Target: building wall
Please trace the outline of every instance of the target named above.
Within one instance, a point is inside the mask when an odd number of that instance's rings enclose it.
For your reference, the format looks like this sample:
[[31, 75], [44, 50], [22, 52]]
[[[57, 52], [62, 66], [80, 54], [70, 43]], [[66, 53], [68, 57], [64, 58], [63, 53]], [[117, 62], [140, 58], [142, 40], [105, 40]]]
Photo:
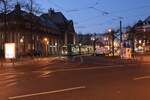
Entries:
[[[20, 6], [21, 5], [17, 4], [14, 10], [8, 14], [7, 15], [7, 23], [8, 23], [5, 27], [3, 18], [4, 17], [0, 18], [0, 50], [1, 48], [4, 52], [4, 43], [16, 43], [16, 46], [17, 56], [23, 56], [30, 55], [36, 52], [39, 52], [41, 56], [53, 55], [57, 55], [60, 51], [60, 47], [64, 45], [71, 44], [73, 44], [74, 38], [75, 35], [70, 32], [67, 32], [68, 31], [73, 31], [74, 33], [73, 25], [71, 24], [68, 24], [68, 26], [71, 25], [72, 29], [71, 30], [66, 27], [64, 27], [66, 24], [63, 20], [67, 21], [66, 17], [64, 20], [63, 18], [59, 24], [52, 21], [51, 20], [52, 19], [44, 19], [45, 21], [42, 20], [40, 16], [37, 16], [33, 14], [29, 14], [28, 12], [22, 11]], [[50, 21], [54, 24], [54, 25], [47, 23]], [[64, 29], [66, 32], [68, 33], [63, 33]], [[60, 18], [63, 16], [63, 14], [61, 14]], [[55, 13], [56, 15], [60, 13]], [[66, 29], [59, 28], [62, 27]]]
[[[7, 41], [9, 43], [15, 43], [16, 45], [17, 56], [25, 56], [30, 55], [28, 54], [34, 51], [39, 52], [40, 52], [42, 56], [55, 55], [58, 53], [58, 45], [60, 45], [60, 42], [58, 42], [63, 40], [60, 40], [59, 36], [54, 36], [50, 34], [44, 33], [32, 33], [28, 31], [10, 31], [8, 32], [7, 33], [8, 36]], [[4, 52], [4, 43], [6, 43], [4, 39], [4, 32], [0, 31], [0, 47]], [[47, 40], [48, 41], [44, 41], [45, 37]], [[32, 44], [33, 41], [33, 46]], [[32, 34], [34, 35], [31, 35]]]

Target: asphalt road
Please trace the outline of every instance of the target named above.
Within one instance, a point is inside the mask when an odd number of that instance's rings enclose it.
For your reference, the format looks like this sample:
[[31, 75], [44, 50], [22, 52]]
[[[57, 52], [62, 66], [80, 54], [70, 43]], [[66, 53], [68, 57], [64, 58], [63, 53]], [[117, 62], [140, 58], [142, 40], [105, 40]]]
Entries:
[[150, 100], [150, 64], [138, 65], [140, 64], [120, 65], [113, 65], [101, 66], [103, 65], [97, 66], [93, 65], [92, 67], [87, 65], [82, 65], [74, 63], [74, 64], [69, 63], [69, 64], [62, 63], [58, 64], [50, 64], [46, 66], [39, 67], [33, 66], [29, 66], [21, 68], [13, 68], [4, 69], [0, 71], [0, 100]]

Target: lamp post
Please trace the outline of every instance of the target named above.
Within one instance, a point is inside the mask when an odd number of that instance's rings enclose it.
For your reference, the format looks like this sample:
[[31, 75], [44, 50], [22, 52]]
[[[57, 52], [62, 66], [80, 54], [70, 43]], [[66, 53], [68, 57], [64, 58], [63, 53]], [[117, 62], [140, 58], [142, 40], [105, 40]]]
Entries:
[[59, 43], [55, 42], [56, 54], [58, 57], [59, 55], [58, 44]]
[[43, 40], [44, 40], [45, 48], [45, 54], [47, 57], [48, 53], [48, 46], [49, 42], [48, 38], [45, 37]]
[[96, 46], [95, 48], [96, 45], [96, 41], [95, 37], [91, 37], [91, 39], [93, 42], [93, 53], [94, 57], [95, 55]]
[[109, 34], [111, 35], [112, 41], [112, 56], [116, 55], [114, 53], [114, 39], [115, 39], [114, 35], [114, 31], [111, 30], [113, 29], [108, 29]]
[[80, 42], [79, 44], [79, 55], [81, 55], [81, 48], [82, 44]]
[[20, 41], [22, 53], [24, 52], [25, 54], [25, 44], [24, 37], [23, 35], [20, 39]]

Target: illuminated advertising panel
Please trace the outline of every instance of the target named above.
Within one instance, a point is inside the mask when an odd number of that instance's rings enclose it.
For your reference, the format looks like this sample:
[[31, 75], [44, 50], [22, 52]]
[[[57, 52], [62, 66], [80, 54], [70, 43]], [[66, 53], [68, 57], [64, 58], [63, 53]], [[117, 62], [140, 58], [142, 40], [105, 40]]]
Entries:
[[16, 58], [15, 51], [15, 43], [5, 43], [5, 58], [8, 59], [12, 59]]

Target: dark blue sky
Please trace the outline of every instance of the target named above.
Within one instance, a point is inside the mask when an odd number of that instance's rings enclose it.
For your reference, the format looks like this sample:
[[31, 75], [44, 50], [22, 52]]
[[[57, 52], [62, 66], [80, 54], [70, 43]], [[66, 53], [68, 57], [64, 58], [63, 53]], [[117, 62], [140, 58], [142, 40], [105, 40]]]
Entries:
[[61, 11], [68, 19], [72, 19], [74, 22], [76, 31], [79, 32], [85, 33], [92, 32], [100, 33], [104, 32], [109, 28], [119, 28], [119, 17], [123, 17], [122, 22], [123, 20], [123, 26], [133, 25], [137, 20], [141, 19], [143, 20], [150, 15], [150, 0], [37, 0], [37, 2], [46, 12], [48, 8], [53, 8], [57, 11]]

